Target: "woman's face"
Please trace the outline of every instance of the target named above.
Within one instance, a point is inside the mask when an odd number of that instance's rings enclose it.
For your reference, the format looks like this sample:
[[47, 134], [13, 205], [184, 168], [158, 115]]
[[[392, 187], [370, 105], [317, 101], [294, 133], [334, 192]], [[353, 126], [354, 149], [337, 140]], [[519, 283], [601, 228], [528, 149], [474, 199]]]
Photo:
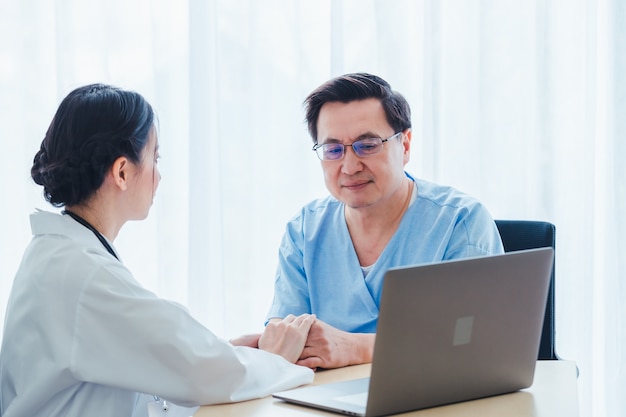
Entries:
[[144, 148], [140, 162], [136, 165], [135, 177], [133, 185], [134, 190], [131, 190], [132, 204], [132, 213], [131, 218], [135, 220], [140, 220], [146, 218], [152, 205], [155, 194], [161, 178], [157, 163], [158, 163], [159, 153], [158, 137], [154, 126], [150, 132], [148, 142]]

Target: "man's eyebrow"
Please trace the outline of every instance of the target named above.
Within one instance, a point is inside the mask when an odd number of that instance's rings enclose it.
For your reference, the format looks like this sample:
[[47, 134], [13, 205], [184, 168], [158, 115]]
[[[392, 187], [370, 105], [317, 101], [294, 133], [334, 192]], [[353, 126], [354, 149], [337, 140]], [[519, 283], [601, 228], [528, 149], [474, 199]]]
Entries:
[[370, 131], [362, 134], [358, 136], [355, 140], [358, 140], [368, 138], [383, 138], [378, 134]]
[[[370, 131], [363, 133], [354, 138], [354, 139], [351, 143], [362, 139], [371, 138], [380, 138], [382, 137], [378, 134]], [[340, 140], [335, 138], [331, 138], [329, 137], [319, 143], [344, 143]]]

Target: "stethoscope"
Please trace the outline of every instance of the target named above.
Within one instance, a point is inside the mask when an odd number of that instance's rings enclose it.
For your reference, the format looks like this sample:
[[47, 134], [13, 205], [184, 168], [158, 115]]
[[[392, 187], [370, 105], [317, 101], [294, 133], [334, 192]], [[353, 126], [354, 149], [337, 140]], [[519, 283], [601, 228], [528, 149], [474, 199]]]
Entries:
[[163, 412], [167, 412], [169, 409], [169, 407], [166, 400], [164, 399], [163, 399], [161, 404], [161, 399], [159, 396], [155, 395], [153, 395], [154, 400], [161, 405], [161, 408]]
[[108, 242], [104, 236], [88, 222], [84, 219], [78, 215], [72, 212], [67, 210], [63, 210], [62, 214], [66, 214], [73, 218], [76, 221], [94, 233], [94, 234], [102, 244], [109, 253], [117, 259], [119, 260], [118, 256], [117, 256]]

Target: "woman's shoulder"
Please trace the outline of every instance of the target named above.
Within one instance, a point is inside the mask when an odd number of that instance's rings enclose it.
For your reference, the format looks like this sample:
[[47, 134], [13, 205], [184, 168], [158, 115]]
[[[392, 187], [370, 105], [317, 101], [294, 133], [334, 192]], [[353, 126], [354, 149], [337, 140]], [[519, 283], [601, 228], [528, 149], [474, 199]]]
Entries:
[[85, 287], [90, 281], [102, 279], [111, 282], [118, 280], [135, 283], [131, 273], [121, 262], [109, 253], [93, 232], [66, 215], [38, 210], [30, 216], [33, 239], [26, 252], [23, 264], [31, 265], [31, 270], [39, 267], [40, 273], [50, 275], [63, 274], [63, 281], [69, 285], [74, 279], [77, 285]]

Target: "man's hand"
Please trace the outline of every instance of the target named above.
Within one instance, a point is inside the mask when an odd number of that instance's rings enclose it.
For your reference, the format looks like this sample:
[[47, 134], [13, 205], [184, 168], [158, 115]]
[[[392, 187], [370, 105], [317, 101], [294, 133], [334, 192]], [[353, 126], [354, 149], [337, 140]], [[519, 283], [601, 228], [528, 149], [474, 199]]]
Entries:
[[320, 320], [315, 320], [309, 331], [305, 346], [299, 359], [296, 364], [309, 367], [313, 369], [320, 368], [330, 369], [371, 362], [373, 353], [375, 334], [353, 333], [342, 331]]
[[295, 363], [301, 355], [311, 327], [315, 320], [315, 315], [303, 314], [299, 316], [289, 315], [283, 319], [273, 319], [267, 325], [263, 333], [258, 340], [258, 347], [262, 349], [282, 356], [291, 363]]

